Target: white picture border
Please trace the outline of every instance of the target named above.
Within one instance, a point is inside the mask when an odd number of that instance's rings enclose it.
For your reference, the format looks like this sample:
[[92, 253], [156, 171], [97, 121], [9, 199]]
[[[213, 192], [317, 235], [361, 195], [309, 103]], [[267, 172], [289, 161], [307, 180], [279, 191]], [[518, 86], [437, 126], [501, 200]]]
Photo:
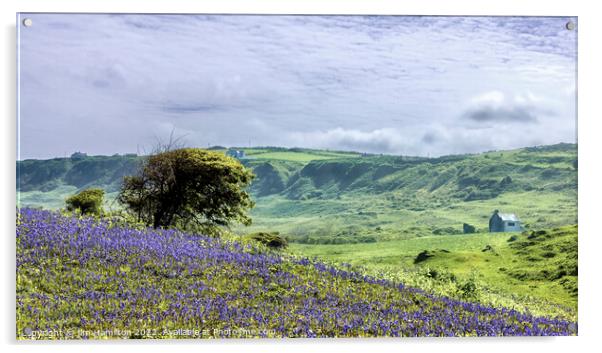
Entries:
[[[602, 58], [600, 49], [602, 20], [595, 1], [514, 0], [496, 1], [447, 0], [424, 0], [408, 2], [391, 0], [215, 0], [211, 1], [175, 0], [100, 0], [94, 1], [44, 0], [1, 0], [0, 13], [2, 35], [0, 96], [2, 111], [1, 142], [2, 146], [1, 185], [2, 248], [3, 252], [2, 318], [0, 322], [0, 331], [5, 351], [46, 352], [50, 350], [73, 352], [129, 351], [142, 349], [146, 352], [220, 351], [255, 352], [275, 351], [296, 352], [345, 350], [353, 352], [371, 350], [383, 351], [460, 352], [556, 351], [573, 352], [591, 350], [598, 346], [598, 330], [602, 327], [598, 302], [601, 286], [602, 233], [598, 225], [598, 215], [602, 199], [600, 194], [602, 137], [600, 127], [602, 96], [600, 68]], [[245, 13], [268, 14], [377, 14], [424, 15], [516, 15], [539, 16], [578, 16], [579, 76], [578, 88], [579, 216], [579, 337], [539, 338], [462, 338], [440, 339], [436, 338], [396, 339], [316, 339], [184, 341], [53, 342], [16, 342], [15, 337], [15, 215], [16, 102], [16, 12], [118, 12], [141, 13]]]

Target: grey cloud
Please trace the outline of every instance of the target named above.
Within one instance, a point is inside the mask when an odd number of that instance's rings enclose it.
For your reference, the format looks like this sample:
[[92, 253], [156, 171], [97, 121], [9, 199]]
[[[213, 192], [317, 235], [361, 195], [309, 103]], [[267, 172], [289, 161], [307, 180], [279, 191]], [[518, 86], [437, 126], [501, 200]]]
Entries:
[[[533, 124], [537, 125], [558, 117], [558, 107], [550, 100], [545, 97], [536, 95], [529, 91], [520, 93], [513, 93], [512, 95], [497, 90], [485, 92], [471, 99], [469, 104], [465, 109], [461, 116], [463, 120], [476, 124], [468, 127], [473, 128], [483, 125], [487, 127], [492, 126], [498, 126], [502, 124]], [[567, 123], [572, 123], [571, 119], [567, 119]]]
[[453, 129], [448, 126], [438, 124], [430, 126], [409, 126], [404, 129], [387, 128], [372, 130], [362, 130], [338, 128], [322, 131], [298, 132], [287, 134], [287, 140], [295, 146], [339, 150], [419, 156], [436, 156], [465, 153], [472, 153], [496, 149], [506, 149], [520, 147], [531, 144], [532, 140], [528, 136], [534, 132], [528, 129], [527, 134], [521, 135], [513, 132], [511, 128], [507, 126], [477, 130], [469, 130]]
[[428, 132], [424, 134], [421, 140], [423, 143], [428, 144], [432, 144], [438, 141], [439, 140], [438, 136], [434, 133], [430, 132]]
[[89, 74], [90, 76], [91, 84], [95, 87], [104, 89], [109, 88], [119, 88], [126, 84], [126, 75], [117, 67], [109, 66], [94, 71], [93, 73]]
[[187, 113], [206, 112], [217, 111], [225, 108], [218, 105], [212, 104], [167, 104], [162, 107], [163, 111], [173, 113]]
[[537, 122], [537, 118], [531, 109], [524, 107], [503, 107], [481, 106], [483, 107], [476, 108], [466, 112], [464, 115], [465, 118], [476, 122], [483, 123], [507, 122], [518, 123], [533, 123]]

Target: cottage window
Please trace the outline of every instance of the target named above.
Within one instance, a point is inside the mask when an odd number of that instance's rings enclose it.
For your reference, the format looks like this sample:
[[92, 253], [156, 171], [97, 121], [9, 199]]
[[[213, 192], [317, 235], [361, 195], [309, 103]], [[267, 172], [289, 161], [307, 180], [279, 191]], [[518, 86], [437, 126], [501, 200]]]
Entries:
[[515, 223], [514, 222], [510, 222], [509, 221], [508, 226], [515, 226]]

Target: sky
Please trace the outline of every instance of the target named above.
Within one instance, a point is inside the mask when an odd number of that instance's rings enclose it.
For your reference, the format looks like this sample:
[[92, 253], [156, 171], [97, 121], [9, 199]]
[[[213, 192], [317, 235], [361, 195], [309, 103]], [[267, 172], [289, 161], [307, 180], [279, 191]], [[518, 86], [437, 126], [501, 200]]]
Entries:
[[296, 16], [68, 14], [21, 14], [20, 19], [31, 18], [32, 26], [18, 25], [19, 106], [18, 159], [65, 157], [78, 150], [89, 154], [144, 153], [173, 133], [185, 146], [270, 146], [301, 147], [402, 155], [433, 156], [507, 149], [564, 142], [576, 143], [576, 84], [577, 30], [566, 30], [566, 23], [577, 18], [547, 17]]

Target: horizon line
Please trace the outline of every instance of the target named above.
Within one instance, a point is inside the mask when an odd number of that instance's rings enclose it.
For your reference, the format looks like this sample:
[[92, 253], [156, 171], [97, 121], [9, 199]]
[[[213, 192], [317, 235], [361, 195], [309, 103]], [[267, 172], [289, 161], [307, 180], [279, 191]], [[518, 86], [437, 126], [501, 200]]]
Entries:
[[[477, 152], [455, 153], [441, 155], [431, 157], [428, 153], [426, 156], [416, 155], [393, 154], [391, 153], [365, 152], [354, 150], [346, 150], [322, 148], [300, 147], [271, 146], [267, 145], [263, 146], [259, 145], [246, 147], [238, 146], [230, 146], [214, 145], [206, 147], [190, 146], [185, 146], [180, 148], [198, 148], [206, 150], [210, 150], [219, 147], [227, 150], [232, 149], [266, 149], [271, 148], [289, 150], [295, 150], [326, 151], [331, 152], [355, 154], [374, 156], [404, 157], [432, 159], [453, 156], [471, 155], [518, 150], [528, 148], [533, 148], [560, 145], [564, 144], [577, 146], [579, 142], [560, 142], [549, 144], [533, 145], [507, 149], [499, 149], [485, 150]], [[22, 159], [16, 158], [16, 162], [31, 160], [71, 159], [74, 154], [82, 153], [87, 157], [124, 157], [130, 155], [134, 155], [138, 157], [150, 156], [152, 154], [140, 154], [136, 152], [117, 152], [113, 154], [97, 154], [89, 155], [85, 152], [79, 151], [73, 151], [70, 155], [58, 156], [47, 158], [26, 158]]]

